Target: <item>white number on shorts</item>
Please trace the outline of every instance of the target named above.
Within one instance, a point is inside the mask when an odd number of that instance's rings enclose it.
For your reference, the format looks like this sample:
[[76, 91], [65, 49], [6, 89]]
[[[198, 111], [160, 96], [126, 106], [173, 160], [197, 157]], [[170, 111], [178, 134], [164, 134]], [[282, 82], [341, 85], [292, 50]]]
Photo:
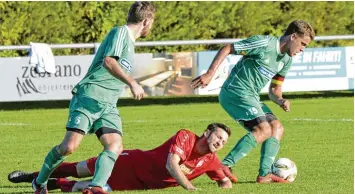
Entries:
[[258, 110], [254, 107], [252, 107], [247, 110], [249, 111], [245, 113], [248, 115], [250, 115], [248, 114], [253, 115], [258, 113]]
[[80, 123], [81, 117], [76, 117], [75, 120], [75, 124], [78, 125]]

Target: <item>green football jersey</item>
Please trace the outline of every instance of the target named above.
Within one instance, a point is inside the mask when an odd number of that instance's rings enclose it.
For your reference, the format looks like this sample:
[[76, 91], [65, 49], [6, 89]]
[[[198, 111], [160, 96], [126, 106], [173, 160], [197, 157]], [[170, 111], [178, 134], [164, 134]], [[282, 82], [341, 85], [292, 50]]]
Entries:
[[85, 77], [75, 86], [72, 92], [75, 93], [88, 96], [98, 101], [106, 103], [112, 103], [116, 104], [119, 97], [125, 87], [125, 83], [116, 78], [110, 74], [108, 70], [104, 66], [104, 57], [111, 57], [115, 58], [124, 71], [129, 74], [131, 71], [134, 58], [134, 46], [135, 40], [127, 26], [126, 25], [113, 28], [104, 39], [101, 44]]
[[280, 51], [280, 42], [278, 37], [257, 35], [235, 43], [233, 44], [236, 55], [244, 55], [237, 63], [224, 83], [222, 87], [223, 87], [235, 94], [242, 97], [256, 97], [259, 101], [259, 93], [272, 78], [274, 75], [278, 74], [285, 77], [292, 63], [292, 58], [287, 54], [282, 54]]

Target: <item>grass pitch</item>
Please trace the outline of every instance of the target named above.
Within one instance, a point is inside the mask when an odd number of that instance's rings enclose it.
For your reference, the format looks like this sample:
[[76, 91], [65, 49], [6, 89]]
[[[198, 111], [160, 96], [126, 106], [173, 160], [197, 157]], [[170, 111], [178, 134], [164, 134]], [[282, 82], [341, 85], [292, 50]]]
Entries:
[[[206, 176], [199, 177], [193, 181], [194, 185], [201, 189], [197, 193], [320, 193], [354, 193], [354, 98], [350, 97], [338, 98], [292, 99], [291, 112], [286, 113], [269, 101], [265, 101], [285, 126], [285, 134], [278, 157], [288, 157], [296, 163], [298, 170], [298, 175], [295, 182], [291, 184], [272, 184], [266, 185], [254, 184], [258, 172], [260, 145], [233, 168], [235, 174], [237, 174], [240, 182], [233, 185], [233, 190], [222, 190]], [[7, 173], [19, 169], [29, 171], [35, 171], [39, 170], [46, 154], [54, 145], [60, 143], [65, 133], [65, 126], [68, 114], [68, 109], [36, 109], [38, 110], [0, 111], [1, 158], [0, 163], [0, 193], [32, 193], [31, 185], [27, 184], [13, 184], [7, 181]], [[218, 103], [195, 103], [193, 104], [137, 106], [128, 106], [119, 108], [123, 120], [124, 136], [124, 149], [138, 148], [143, 149], [150, 149], [159, 145], [181, 128], [187, 128], [200, 135], [210, 122], [221, 122], [232, 128], [232, 136], [224, 149], [218, 155], [222, 159], [246, 131], [227, 115]], [[99, 154], [102, 148], [94, 135], [85, 138], [80, 147], [67, 161], [80, 161]], [[161, 193], [165, 194], [186, 193], [181, 186], [162, 190], [113, 192], [114, 193]], [[53, 193], [60, 193], [58, 190]]]

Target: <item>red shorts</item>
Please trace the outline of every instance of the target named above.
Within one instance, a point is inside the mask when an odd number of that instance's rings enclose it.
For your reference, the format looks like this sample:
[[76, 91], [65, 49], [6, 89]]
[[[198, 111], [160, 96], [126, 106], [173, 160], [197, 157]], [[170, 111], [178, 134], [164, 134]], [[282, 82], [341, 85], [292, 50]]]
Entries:
[[[116, 162], [111, 175], [107, 183], [113, 191], [116, 190], [137, 190], [146, 189], [146, 188], [143, 183], [138, 179], [133, 166], [132, 162], [133, 158], [129, 155], [125, 155], [125, 152], [118, 157], [118, 158]], [[87, 165], [91, 173], [94, 174], [95, 169], [95, 165], [97, 158], [95, 157], [96, 158], [91, 158], [87, 160]]]

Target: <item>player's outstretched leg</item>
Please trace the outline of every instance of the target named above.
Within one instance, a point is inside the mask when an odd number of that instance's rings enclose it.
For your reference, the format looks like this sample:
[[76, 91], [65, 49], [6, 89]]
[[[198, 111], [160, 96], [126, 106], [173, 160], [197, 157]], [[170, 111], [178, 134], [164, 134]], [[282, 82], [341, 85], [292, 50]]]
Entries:
[[[53, 178], [61, 178], [70, 177], [81, 178], [86, 176], [79, 176], [77, 172], [76, 165], [77, 167], [78, 162], [70, 163], [72, 162], [63, 162], [53, 171], [50, 177]], [[25, 172], [20, 170], [16, 170], [8, 174], [8, 180], [13, 183], [32, 183], [33, 179], [37, 177], [39, 172]]]

